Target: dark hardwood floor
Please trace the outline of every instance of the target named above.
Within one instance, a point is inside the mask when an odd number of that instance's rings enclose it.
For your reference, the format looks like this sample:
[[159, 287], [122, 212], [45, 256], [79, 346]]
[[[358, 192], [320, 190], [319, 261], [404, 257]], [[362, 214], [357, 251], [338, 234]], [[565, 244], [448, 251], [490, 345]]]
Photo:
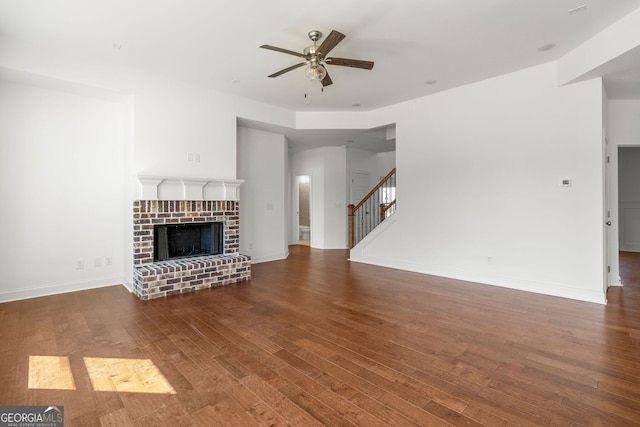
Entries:
[[[473, 426], [617, 426], [640, 425], [640, 254], [621, 253], [624, 286], [609, 289], [609, 304], [605, 306], [347, 262], [346, 250], [321, 251], [294, 245], [288, 260], [253, 265], [252, 281], [197, 293], [143, 302], [119, 286], [0, 304], [0, 405], [64, 405], [66, 426], [205, 426], [226, 425], [361, 426], [448, 425]], [[134, 360], [150, 360], [164, 376], [175, 393], [132, 392], [136, 375], [144, 388], [153, 386], [150, 370], [141, 373]], [[70, 390], [55, 389], [61, 368], [30, 367], [30, 356], [57, 356], [67, 361], [73, 383]], [[114, 372], [105, 366], [92, 373], [85, 358], [126, 359], [118, 368], [134, 362], [131, 373]], [[116, 388], [97, 392], [99, 375]]]

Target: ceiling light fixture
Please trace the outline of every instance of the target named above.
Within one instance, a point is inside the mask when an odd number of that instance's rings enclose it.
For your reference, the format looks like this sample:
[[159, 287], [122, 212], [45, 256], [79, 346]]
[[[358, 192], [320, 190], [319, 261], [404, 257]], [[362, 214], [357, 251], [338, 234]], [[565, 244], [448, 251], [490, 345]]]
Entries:
[[437, 83], [437, 80], [433, 79], [432, 79], [425, 81], [424, 84], [427, 85], [432, 85]]
[[321, 82], [325, 78], [327, 74], [326, 69], [315, 60], [311, 60], [309, 68], [305, 72], [307, 78], [311, 81], [316, 81]]
[[315, 30], [308, 32], [308, 37], [313, 41], [313, 45], [305, 48], [303, 53], [309, 60], [309, 68], [304, 72], [310, 81], [316, 81], [321, 82], [327, 74], [326, 69], [321, 64], [322, 57], [318, 55], [318, 49], [317, 42], [322, 36], [322, 32]]

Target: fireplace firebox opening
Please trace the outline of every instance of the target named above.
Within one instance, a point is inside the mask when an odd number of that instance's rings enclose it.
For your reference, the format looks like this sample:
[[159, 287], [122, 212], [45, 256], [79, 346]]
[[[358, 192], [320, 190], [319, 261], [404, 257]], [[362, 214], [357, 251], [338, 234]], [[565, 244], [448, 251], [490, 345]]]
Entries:
[[221, 254], [224, 254], [224, 226], [222, 222], [204, 222], [206, 223], [167, 224], [154, 226], [154, 261], [163, 261], [173, 259]]

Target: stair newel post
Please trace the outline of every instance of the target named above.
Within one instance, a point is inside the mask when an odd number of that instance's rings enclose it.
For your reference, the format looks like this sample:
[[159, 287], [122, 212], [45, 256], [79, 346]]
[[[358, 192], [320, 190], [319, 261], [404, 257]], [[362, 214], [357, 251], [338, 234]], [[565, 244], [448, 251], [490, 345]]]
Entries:
[[353, 204], [349, 204], [348, 207], [348, 213], [349, 241], [349, 249], [353, 248], [355, 244], [354, 235], [354, 223], [355, 209], [355, 205]]

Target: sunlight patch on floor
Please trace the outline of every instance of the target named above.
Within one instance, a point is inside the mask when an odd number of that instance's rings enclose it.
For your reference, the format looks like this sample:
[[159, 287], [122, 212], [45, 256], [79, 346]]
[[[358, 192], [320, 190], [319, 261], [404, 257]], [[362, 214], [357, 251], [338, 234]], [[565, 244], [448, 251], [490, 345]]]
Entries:
[[152, 361], [148, 359], [131, 359], [115, 358], [85, 357], [84, 360], [92, 385], [95, 391], [110, 391], [140, 393], [175, 394], [176, 392]]
[[47, 389], [72, 390], [76, 389], [68, 357], [50, 356], [29, 356], [28, 389]]

